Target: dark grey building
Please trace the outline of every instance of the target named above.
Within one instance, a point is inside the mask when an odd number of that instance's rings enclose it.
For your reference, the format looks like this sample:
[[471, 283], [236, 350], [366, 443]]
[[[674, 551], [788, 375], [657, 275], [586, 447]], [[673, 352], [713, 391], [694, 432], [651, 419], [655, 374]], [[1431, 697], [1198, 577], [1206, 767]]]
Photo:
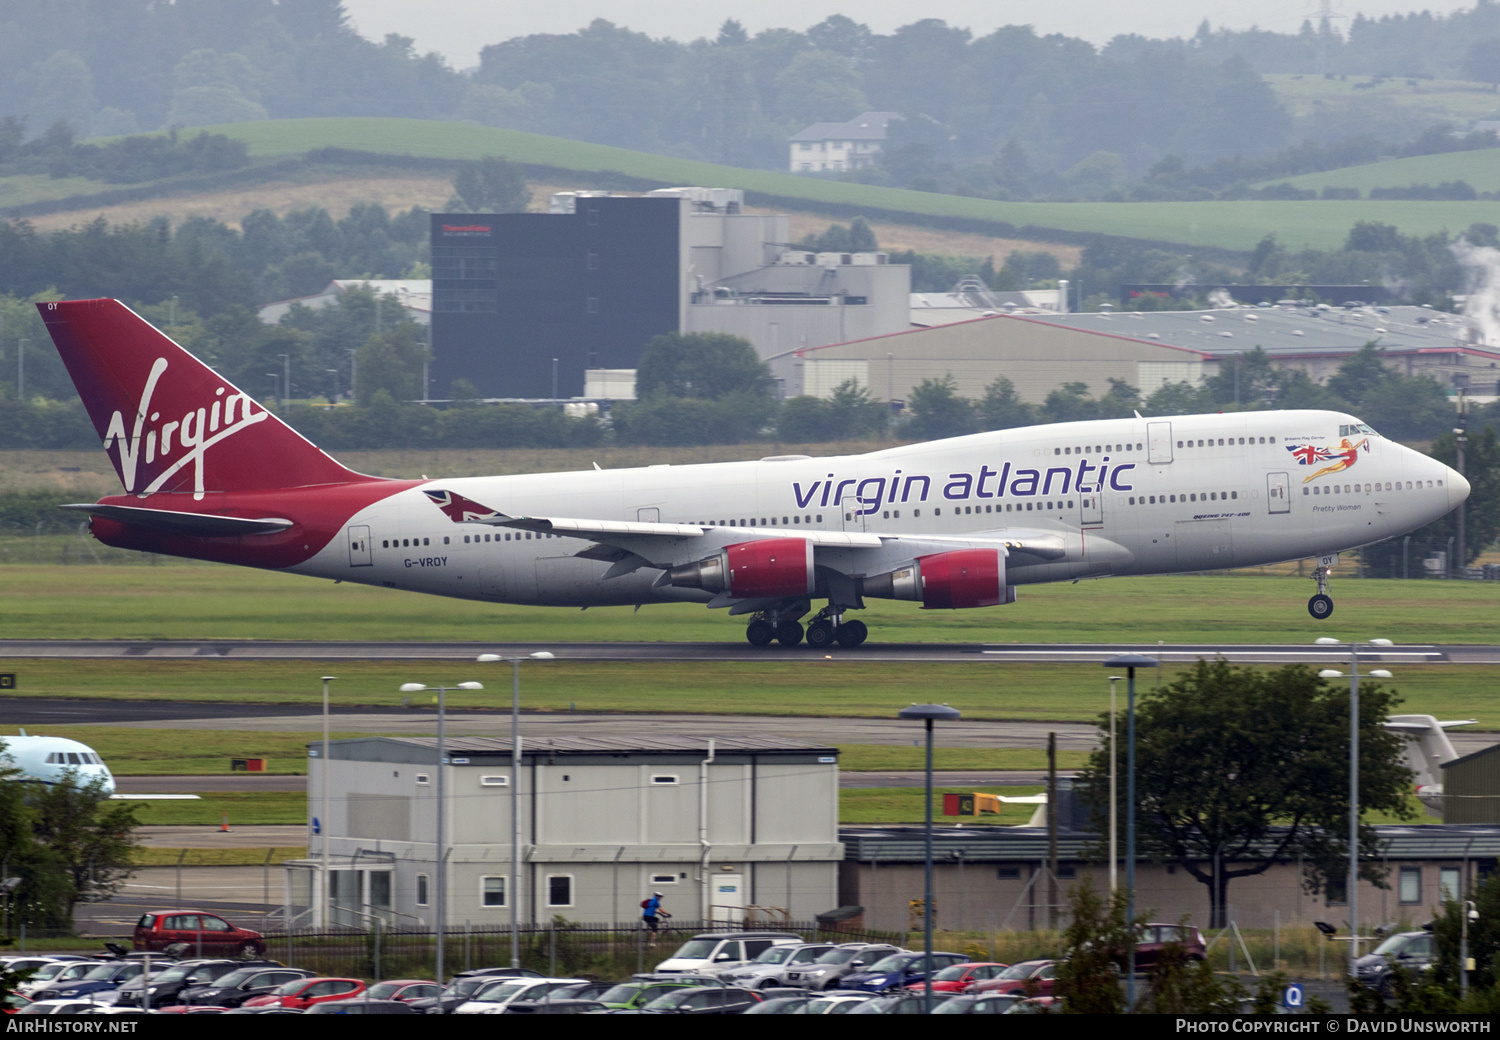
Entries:
[[672, 198], [630, 198], [582, 195], [572, 212], [487, 214], [434, 214], [431, 218], [433, 289], [431, 395], [447, 398], [453, 379], [466, 378], [486, 397], [519, 398], [573, 397], [583, 395], [586, 368], [634, 368], [643, 346], [654, 336], [679, 329], [679, 200]]

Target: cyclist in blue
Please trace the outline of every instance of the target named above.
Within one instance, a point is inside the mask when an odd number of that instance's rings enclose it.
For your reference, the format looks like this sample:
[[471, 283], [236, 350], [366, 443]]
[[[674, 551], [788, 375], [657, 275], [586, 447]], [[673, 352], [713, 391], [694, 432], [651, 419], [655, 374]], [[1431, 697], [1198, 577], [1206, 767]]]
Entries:
[[651, 933], [649, 945], [655, 946], [658, 935], [659, 918], [671, 918], [670, 914], [661, 908], [662, 893], [654, 892], [651, 897], [641, 903], [643, 911], [642, 920]]

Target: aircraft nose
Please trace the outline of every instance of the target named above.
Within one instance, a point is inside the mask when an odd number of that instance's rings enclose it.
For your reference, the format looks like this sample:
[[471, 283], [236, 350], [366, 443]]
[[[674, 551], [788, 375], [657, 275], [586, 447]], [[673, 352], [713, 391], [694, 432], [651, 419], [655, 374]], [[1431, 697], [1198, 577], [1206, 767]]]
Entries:
[[1470, 496], [1471, 486], [1468, 480], [1456, 471], [1449, 468], [1446, 475], [1449, 506], [1450, 510], [1456, 508]]

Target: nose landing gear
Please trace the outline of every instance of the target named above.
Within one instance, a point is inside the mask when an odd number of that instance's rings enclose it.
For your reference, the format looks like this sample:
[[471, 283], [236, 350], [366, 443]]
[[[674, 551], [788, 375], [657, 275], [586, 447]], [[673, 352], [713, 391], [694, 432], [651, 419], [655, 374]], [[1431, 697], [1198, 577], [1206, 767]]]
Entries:
[[1318, 584], [1318, 593], [1308, 600], [1308, 612], [1314, 619], [1325, 620], [1333, 614], [1334, 606], [1330, 593], [1330, 573], [1332, 565], [1337, 562], [1338, 556], [1320, 558], [1313, 575]]

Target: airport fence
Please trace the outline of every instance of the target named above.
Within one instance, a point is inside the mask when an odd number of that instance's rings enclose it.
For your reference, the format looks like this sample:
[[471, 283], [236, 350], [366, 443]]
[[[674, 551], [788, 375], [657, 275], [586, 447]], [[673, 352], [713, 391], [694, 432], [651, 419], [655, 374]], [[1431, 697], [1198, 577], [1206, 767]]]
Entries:
[[[547, 922], [521, 926], [517, 931], [521, 966], [553, 976], [619, 978], [650, 969], [696, 933], [742, 930], [724, 922], [666, 921], [655, 941], [639, 920], [627, 923], [585, 923], [556, 918]], [[314, 930], [266, 933], [267, 956], [294, 966], [333, 976], [371, 978], [434, 978], [436, 970], [436, 936], [432, 929], [418, 931], [400, 926], [391, 928]], [[466, 926], [450, 928], [445, 935], [444, 966], [445, 974], [485, 967], [508, 966], [511, 961], [512, 933], [508, 926]], [[887, 943], [902, 947], [909, 939], [905, 933], [826, 927], [814, 922], [754, 923], [743, 930], [793, 932], [810, 941]]]

